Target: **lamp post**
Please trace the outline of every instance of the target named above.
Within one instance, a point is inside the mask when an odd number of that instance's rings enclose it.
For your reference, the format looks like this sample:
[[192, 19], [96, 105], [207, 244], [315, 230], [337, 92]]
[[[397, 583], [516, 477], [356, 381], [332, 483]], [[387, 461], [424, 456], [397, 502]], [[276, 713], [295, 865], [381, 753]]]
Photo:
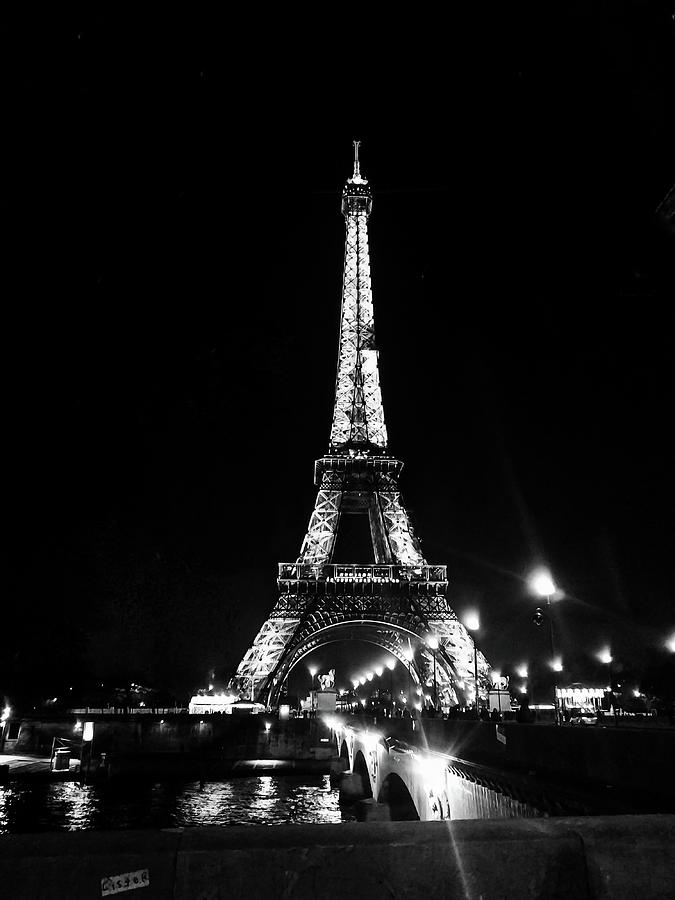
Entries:
[[598, 658], [600, 662], [608, 666], [608, 678], [609, 690], [612, 691], [612, 667], [613, 657], [609, 648], [606, 648], [598, 653]]
[[498, 699], [498, 712], [501, 721], [501, 692], [503, 683], [502, 676], [500, 672], [492, 672], [492, 682], [493, 688], [497, 689]]
[[528, 668], [526, 664], [522, 664], [516, 668], [516, 673], [523, 681], [520, 687], [520, 694], [528, 694], [528, 687], [527, 683], [528, 675]]
[[[551, 667], [554, 673], [553, 686], [555, 723], [559, 724], [556, 673], [562, 670], [562, 664], [556, 659], [555, 652], [551, 600], [557, 589], [549, 572], [543, 568], [532, 573], [529, 579], [530, 588], [536, 596], [546, 600], [547, 610], [547, 617], [549, 628], [549, 636], [551, 660]], [[544, 617], [538, 608], [533, 619], [536, 625], [541, 625]]]
[[315, 677], [318, 671], [317, 667], [313, 665], [308, 666], [308, 670], [311, 676], [312, 681], [311, 684], [311, 690], [314, 691], [315, 683]]
[[[474, 667], [474, 679], [475, 701], [475, 717], [479, 719], [479, 702], [478, 675], [477, 644], [475, 638], [473, 639], [474, 651], [473, 655]], [[480, 628], [480, 620], [478, 612], [470, 612], [464, 617], [465, 625], [469, 631], [478, 631]]]
[[434, 711], [436, 712], [438, 708], [437, 680], [436, 671], [436, 652], [439, 645], [438, 639], [434, 634], [427, 639], [427, 646], [432, 650], [433, 656], [433, 662], [434, 666], [433, 670], [434, 690]]
[[390, 673], [389, 681], [390, 683], [390, 694], [391, 712], [393, 717], [394, 711], [393, 682], [393, 671], [396, 666], [396, 659], [392, 657], [386, 661], [386, 666]]
[[378, 706], [379, 707], [381, 700], [381, 694], [382, 688], [381, 681], [381, 677], [383, 673], [383, 666], [379, 665], [374, 668], [375, 675], [378, 677], [378, 686], [377, 690]]
[[412, 708], [412, 702], [411, 698], [412, 688], [411, 664], [414, 657], [414, 652], [411, 646], [408, 642], [408, 647], [403, 650], [403, 655], [407, 662], [408, 666], [409, 680], [408, 701]]
[[613, 657], [609, 648], [609, 646], [598, 653], [598, 658], [600, 662], [608, 666], [608, 688], [612, 699], [611, 703], [614, 710], [615, 725], [617, 721], [617, 716], [616, 705], [612, 702], [614, 697], [612, 687], [612, 667]]

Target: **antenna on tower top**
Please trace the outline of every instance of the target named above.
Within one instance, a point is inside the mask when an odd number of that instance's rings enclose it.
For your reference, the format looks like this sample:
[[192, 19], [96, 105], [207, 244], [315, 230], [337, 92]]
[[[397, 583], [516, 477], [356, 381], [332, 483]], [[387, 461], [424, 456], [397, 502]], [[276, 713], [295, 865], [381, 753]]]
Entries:
[[360, 173], [359, 154], [359, 148], [361, 141], [355, 140], [353, 142], [355, 158], [354, 159], [354, 167], [353, 178], [355, 179], [360, 178]]

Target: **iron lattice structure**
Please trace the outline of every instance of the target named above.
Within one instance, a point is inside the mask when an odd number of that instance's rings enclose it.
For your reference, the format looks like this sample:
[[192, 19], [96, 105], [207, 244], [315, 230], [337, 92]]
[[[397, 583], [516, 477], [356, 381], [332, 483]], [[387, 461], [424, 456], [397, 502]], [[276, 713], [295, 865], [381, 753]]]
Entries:
[[[387, 454], [387, 435], [379, 380], [368, 245], [368, 223], [373, 200], [367, 180], [361, 176], [358, 154], [359, 142], [355, 142], [354, 170], [342, 193], [342, 212], [347, 223], [335, 401], [329, 452], [315, 463], [316, 502], [297, 562], [279, 564], [279, 599], [239, 665], [232, 686], [241, 696], [274, 705], [285, 678], [301, 659], [321, 644], [353, 638], [370, 641], [389, 651], [408, 667], [416, 683], [428, 682], [435, 659], [437, 687], [451, 702], [464, 701], [474, 684], [474, 653], [478, 654], [479, 684], [485, 681], [489, 666], [448, 603], [446, 567], [427, 564], [404, 505], [398, 483], [404, 463]], [[346, 515], [367, 515], [375, 564], [338, 565], [332, 562], [340, 521]], [[439, 642], [435, 654], [427, 642], [432, 635]]]

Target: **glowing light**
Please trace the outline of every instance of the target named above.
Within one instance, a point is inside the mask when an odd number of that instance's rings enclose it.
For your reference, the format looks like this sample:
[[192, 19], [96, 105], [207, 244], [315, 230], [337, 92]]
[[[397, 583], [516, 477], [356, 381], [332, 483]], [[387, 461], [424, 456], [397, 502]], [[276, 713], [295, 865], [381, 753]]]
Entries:
[[372, 681], [373, 677], [374, 677], [372, 672], [368, 672], [367, 674], [366, 672], [366, 678], [368, 682]]
[[559, 672], [563, 671], [563, 664], [561, 658], [554, 658], [551, 663], [551, 667], [554, 672]]
[[445, 784], [447, 765], [445, 761], [441, 759], [429, 756], [417, 756], [416, 763], [419, 769], [426, 791], [432, 789], [436, 792], [442, 789]]
[[464, 615], [464, 623], [467, 629], [472, 631], [476, 631], [480, 629], [480, 618], [478, 612], [474, 611], [470, 611]]
[[82, 738], [83, 742], [88, 742], [93, 740], [94, 736], [94, 721], [88, 721], [84, 723]]
[[8, 705], [6, 705], [3, 710], [0, 716], [0, 723], [4, 723], [9, 719], [11, 712], [11, 707]]
[[265, 722], [265, 732], [268, 734], [271, 728], [271, 723], [269, 722]]
[[366, 701], [365, 699], [361, 699], [360, 702], [363, 707], [367, 706], [366, 705]]
[[162, 725], [164, 724], [164, 719], [161, 719], [159, 724]]
[[611, 664], [613, 658], [609, 648], [605, 648], [600, 651], [597, 655], [600, 662], [604, 664]]
[[634, 689], [633, 691], [633, 695], [635, 698], [639, 698], [641, 696], [641, 692], [637, 689]]
[[533, 572], [528, 579], [531, 590], [537, 595], [541, 597], [551, 598], [556, 592], [556, 587], [548, 570], [541, 568]]
[[524, 694], [527, 693], [527, 684], [525, 683], [520, 686], [520, 693]]
[[219, 712], [228, 713], [232, 713], [232, 704], [238, 700], [237, 696], [233, 694], [220, 693], [212, 696], [202, 695], [196, 695], [191, 698], [189, 705], [189, 710], [190, 714], [199, 714]]
[[414, 652], [410, 646], [403, 649], [403, 655], [407, 662], [412, 662], [414, 656]]
[[396, 666], [397, 661], [394, 657], [390, 658], [386, 661], [386, 667], [391, 671], [393, 671]]
[[308, 670], [312, 678], [316, 675], [318, 671], [318, 667], [311, 665], [312, 666], [308, 666]]
[[522, 664], [516, 668], [516, 673], [519, 677], [524, 679], [528, 677], [528, 668], [526, 664]]
[[605, 693], [605, 689], [599, 688], [556, 688], [556, 698], [561, 699], [571, 700], [571, 705], [578, 706], [583, 706], [588, 700], [597, 699], [602, 699]]
[[79, 733], [82, 729], [82, 724], [81, 720], [77, 720], [74, 726], [73, 725], [73, 730], [75, 733]]
[[371, 753], [377, 750], [378, 745], [382, 739], [382, 735], [377, 732], [366, 731], [361, 733], [361, 740], [366, 750]]
[[666, 642], [666, 646], [669, 651], [675, 653], [675, 635], [672, 635]]
[[358, 687], [360, 683], [359, 679], [353, 679], [352, 682], [354, 690], [356, 690]]
[[381, 666], [376, 666], [375, 669], [375, 674], [379, 677], [381, 677], [383, 673], [383, 667]]
[[360, 685], [365, 685], [366, 681], [366, 678], [362, 676], [359, 680]]
[[426, 642], [428, 647], [433, 651], [437, 650], [439, 645], [438, 639], [434, 634], [428, 637]]

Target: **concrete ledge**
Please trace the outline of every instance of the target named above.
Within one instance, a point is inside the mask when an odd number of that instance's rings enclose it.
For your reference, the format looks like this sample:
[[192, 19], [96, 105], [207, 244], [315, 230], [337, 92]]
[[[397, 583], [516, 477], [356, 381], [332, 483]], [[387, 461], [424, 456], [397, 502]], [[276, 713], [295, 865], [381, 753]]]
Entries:
[[148, 868], [149, 884], [133, 897], [189, 900], [226, 897], [243, 898], [370, 898], [477, 898], [589, 898], [645, 900], [675, 896], [675, 815], [588, 818], [497, 820], [440, 822], [347, 823], [342, 825], [197, 828], [183, 831], [85, 832], [0, 836], [0, 883], [3, 897], [48, 900], [100, 898], [102, 878]]

